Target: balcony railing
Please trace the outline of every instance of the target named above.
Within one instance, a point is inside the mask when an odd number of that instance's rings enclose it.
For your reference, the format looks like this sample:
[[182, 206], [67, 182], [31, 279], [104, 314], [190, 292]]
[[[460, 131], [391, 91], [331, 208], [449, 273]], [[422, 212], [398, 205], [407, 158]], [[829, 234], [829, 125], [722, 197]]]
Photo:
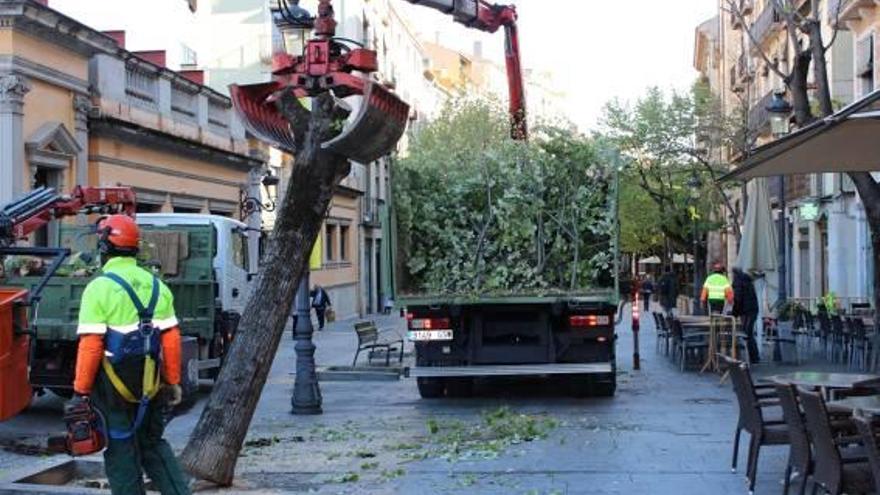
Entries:
[[[753, 0], [738, 0], [738, 9], [739, 13], [743, 16], [747, 16], [753, 12]], [[737, 30], [743, 27], [743, 24], [740, 16], [735, 13], [731, 13], [731, 24], [733, 29]]]
[[769, 125], [769, 113], [766, 108], [770, 102], [773, 96], [773, 92], [771, 91], [765, 95], [750, 109], [748, 119], [748, 125], [749, 129], [759, 133], [762, 133]]
[[137, 103], [151, 107], [156, 107], [158, 100], [158, 77], [139, 67], [128, 65], [125, 70], [126, 80], [125, 93]]
[[213, 126], [223, 129], [229, 128], [229, 123], [231, 108], [231, 106], [211, 100], [208, 105], [208, 123]]
[[195, 119], [198, 109], [197, 98], [197, 94], [180, 85], [173, 84], [171, 96], [171, 108], [174, 113], [189, 119]]
[[381, 226], [381, 207], [384, 202], [381, 199], [373, 197], [367, 197], [363, 198], [364, 204], [362, 219], [364, 225], [376, 227]]
[[759, 43], [763, 43], [766, 39], [773, 31], [774, 28], [781, 22], [782, 18], [771, 1], [763, 10], [750, 28], [752, 35]]

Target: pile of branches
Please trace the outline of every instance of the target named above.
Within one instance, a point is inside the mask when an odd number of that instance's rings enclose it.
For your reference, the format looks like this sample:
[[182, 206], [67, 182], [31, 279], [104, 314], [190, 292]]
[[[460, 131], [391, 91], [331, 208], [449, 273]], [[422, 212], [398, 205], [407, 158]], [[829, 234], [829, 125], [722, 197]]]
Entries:
[[567, 291], [610, 286], [611, 279], [613, 217], [610, 199], [611, 175], [601, 161], [596, 143], [563, 125], [538, 125], [528, 143], [510, 141], [507, 117], [495, 103], [484, 101], [463, 101], [446, 108], [441, 117], [419, 131], [403, 159], [396, 164], [393, 197], [397, 225], [399, 286], [407, 293], [477, 294]]

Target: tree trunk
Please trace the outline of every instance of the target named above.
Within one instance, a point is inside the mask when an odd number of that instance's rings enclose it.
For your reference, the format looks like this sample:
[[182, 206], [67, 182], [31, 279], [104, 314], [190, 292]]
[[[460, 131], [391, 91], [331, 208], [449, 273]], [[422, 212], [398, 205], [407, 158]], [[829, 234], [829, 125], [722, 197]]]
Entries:
[[[878, 263], [878, 255], [880, 255], [880, 186], [869, 172], [850, 172], [848, 174], [855, 184], [865, 210], [872, 242], [874, 260], [873, 267], [873, 306], [876, 312], [880, 305], [880, 263]], [[880, 328], [880, 318], [875, 317], [874, 326], [875, 332]]]
[[815, 94], [819, 104], [819, 110], [822, 116], [830, 116], [834, 111], [828, 75], [827, 64], [825, 56], [825, 51], [820, 24], [818, 20], [813, 19], [807, 22], [807, 28], [809, 33], [810, 47], [812, 55], [814, 82], [815, 80], [817, 86]]
[[285, 327], [299, 282], [331, 201], [336, 186], [350, 171], [348, 159], [322, 150], [320, 144], [328, 137], [333, 106], [332, 97], [326, 95], [317, 97], [302, 149], [298, 151], [286, 195], [283, 200], [265, 257], [230, 349], [207, 404], [181, 456], [181, 461], [186, 470], [196, 477], [227, 486], [232, 483], [237, 459]]
[[793, 105], [796, 122], [799, 127], [803, 126], [809, 123], [814, 119], [810, 105], [808, 94], [808, 77], [810, 64], [812, 56], [810, 51], [805, 51], [798, 49], [795, 56], [791, 74], [791, 78], [788, 85], [792, 92]]

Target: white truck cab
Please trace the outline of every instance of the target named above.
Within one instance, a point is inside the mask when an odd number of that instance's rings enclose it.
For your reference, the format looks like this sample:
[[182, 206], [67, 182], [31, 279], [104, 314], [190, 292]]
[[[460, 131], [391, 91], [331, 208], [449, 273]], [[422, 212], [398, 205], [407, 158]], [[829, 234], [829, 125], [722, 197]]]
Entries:
[[249, 229], [246, 224], [230, 218], [214, 215], [170, 213], [159, 213], [155, 214], [137, 214], [137, 224], [161, 227], [209, 225], [214, 227], [216, 251], [213, 263], [218, 285], [218, 297], [221, 308], [225, 311], [232, 311], [242, 315], [257, 268], [259, 241], [259, 232]]

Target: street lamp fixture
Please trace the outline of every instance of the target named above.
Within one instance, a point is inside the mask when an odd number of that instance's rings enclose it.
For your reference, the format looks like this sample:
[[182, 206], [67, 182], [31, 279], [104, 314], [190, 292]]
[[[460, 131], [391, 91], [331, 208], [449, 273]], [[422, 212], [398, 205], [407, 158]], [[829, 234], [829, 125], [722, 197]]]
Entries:
[[277, 199], [277, 187], [281, 180], [269, 170], [262, 178], [261, 181], [262, 188], [265, 192], [265, 202], [260, 198], [248, 195], [245, 190], [241, 190], [240, 209], [240, 218], [244, 219], [256, 212], [274, 212], [277, 207], [276, 201]]
[[299, 6], [299, 0], [276, 0], [276, 4], [272, 9], [272, 14], [275, 25], [279, 28], [282, 38], [284, 52], [296, 55], [303, 53], [311, 32], [314, 28], [315, 18], [305, 9]]
[[793, 110], [792, 106], [785, 98], [785, 91], [779, 90], [774, 92], [771, 100], [765, 108], [769, 115], [772, 136], [777, 139], [787, 135], [790, 131], [790, 121]]

